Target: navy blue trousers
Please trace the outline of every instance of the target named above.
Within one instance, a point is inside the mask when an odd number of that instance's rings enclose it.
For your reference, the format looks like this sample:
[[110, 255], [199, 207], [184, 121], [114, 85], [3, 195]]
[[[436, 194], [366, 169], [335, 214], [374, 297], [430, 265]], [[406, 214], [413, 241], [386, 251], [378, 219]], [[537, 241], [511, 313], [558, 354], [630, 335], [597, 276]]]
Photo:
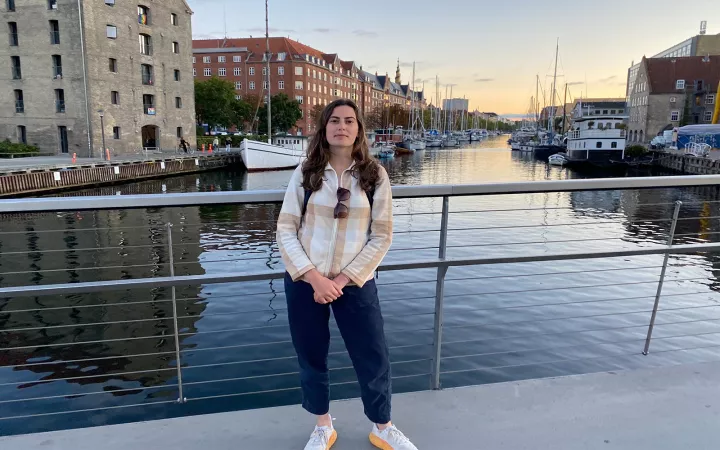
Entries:
[[360, 385], [365, 414], [372, 423], [384, 424], [391, 421], [391, 375], [388, 349], [383, 329], [384, 323], [374, 280], [368, 281], [363, 287], [347, 286], [343, 289], [343, 295], [329, 305], [322, 305], [315, 302], [313, 296], [314, 292], [311, 285], [302, 281], [294, 282], [286, 272], [285, 279], [285, 290], [292, 341], [299, 361], [303, 402], [302, 407], [314, 415], [328, 414], [330, 397], [328, 363], [328, 354], [330, 341], [329, 320], [331, 307], [355, 370]]

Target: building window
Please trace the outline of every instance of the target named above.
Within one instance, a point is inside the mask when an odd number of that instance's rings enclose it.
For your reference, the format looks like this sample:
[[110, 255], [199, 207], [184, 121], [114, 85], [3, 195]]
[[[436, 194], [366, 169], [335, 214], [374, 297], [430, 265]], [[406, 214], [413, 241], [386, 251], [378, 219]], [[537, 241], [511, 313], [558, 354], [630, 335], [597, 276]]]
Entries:
[[53, 74], [54, 78], [62, 78], [62, 59], [60, 55], [52, 55]]
[[235, 84], [235, 89], [237, 90], [241, 90], [242, 88], [242, 83], [240, 81], [236, 81]]
[[614, 140], [611, 144], [611, 148], [616, 149], [618, 145], [619, 144], [615, 141]]
[[296, 96], [296, 100], [298, 103], [298, 104], [302, 105], [304, 102], [304, 97], [302, 96]]
[[178, 26], [179, 22], [178, 23], [178, 18], [177, 14], [173, 13], [171, 13], [171, 25]]
[[12, 75], [13, 79], [22, 79], [22, 74], [20, 57], [18, 56], [11, 56]]
[[250, 81], [249, 84], [249, 89], [251, 90], [255, 90], [255, 83], [254, 81]]
[[14, 92], [16, 113], [24, 113], [24, 98], [23, 91], [21, 90], [15, 90]]
[[143, 106], [144, 114], [149, 115], [155, 115], [154, 98], [154, 96], [150, 94], [144, 94], [143, 97]]
[[233, 75], [236, 76], [240, 76], [241, 74], [241, 68], [239, 67], [234, 67], [233, 71]]
[[204, 70], [203, 72], [205, 77], [210, 77], [212, 74], [212, 69], [210, 68], [204, 68]]
[[203, 59], [203, 63], [209, 64], [211, 61], [211, 57], [209, 56], [204, 56]]
[[192, 58], [192, 63], [195, 64], [196, 62], [196, 58], [194, 55]]
[[18, 33], [17, 23], [15, 22], [8, 22], [9, 36], [9, 45], [12, 46], [18, 46], [19, 44]]
[[303, 81], [295, 81], [295, 89], [298, 90], [303, 90]]
[[226, 68], [223, 67], [218, 69], [218, 75], [222, 77], [225, 77], [226, 75]]
[[120, 127], [116, 126], [114, 126], [113, 129], [113, 139], [119, 140], [121, 137], [121, 132]]
[[148, 55], [148, 56], [152, 55], [152, 39], [150, 35], [144, 34], [139, 34], [139, 39], [140, 53], [143, 55]]
[[112, 39], [116, 39], [117, 37], [117, 30], [116, 26], [107, 24], [109, 25], [106, 25], [106, 37]]
[[111, 104], [118, 105], [120, 104], [119, 92], [117, 91], [111, 91]]
[[196, 77], [197, 75], [197, 73], [196, 68], [194, 68], [192, 69], [193, 77]]
[[23, 144], [27, 144], [27, 140], [26, 127], [21, 125], [17, 127], [18, 142]]
[[601, 141], [597, 141], [596, 144], [596, 148], [598, 149], [602, 148], [602, 143]]
[[303, 71], [302, 67], [298, 66], [296, 66], [295, 69], [295, 75], [301, 76], [303, 75]]
[[175, 107], [178, 109], [182, 108], [182, 101], [181, 97], [175, 97]]
[[268, 81], [263, 81], [263, 90], [267, 90], [268, 88]]
[[680, 90], [685, 88], [685, 80], [677, 80], [676, 83], [676, 89]]
[[56, 112], [59, 113], [65, 113], [65, 107], [64, 90], [62, 89], [55, 89], [56, 108]]
[[226, 61], [226, 56], [218, 56], [218, 62], [221, 63], [225, 63]]
[[670, 115], [670, 120], [671, 122], [675, 122], [679, 121], [679, 111], [672, 111]]
[[109, 58], [109, 71], [113, 73], [117, 73], [118, 72], [118, 68], [117, 61], [115, 58]]
[[283, 80], [279, 80], [281, 81], [278, 81], [278, 88], [282, 90], [285, 86], [285, 82]]
[[241, 95], [237, 95], [236, 93], [235, 98], [237, 100], [241, 100]]
[[180, 53], [180, 47], [178, 42], [173, 42], [172, 45], [172, 49], [173, 53], [178, 54]]
[[624, 109], [620, 109], [619, 111], [618, 109], [618, 114], [624, 114], [625, 112], [625, 110]]
[[284, 75], [284, 66], [279, 66], [278, 69], [278, 75]]
[[51, 45], [59, 45], [60, 43], [60, 37], [59, 22], [56, 20], [51, 20], [49, 21], [50, 33], [50, 41]]
[[713, 94], [708, 94], [706, 97], [706, 104], [714, 104], [715, 102], [715, 95]]
[[177, 138], [182, 138], [183, 136], [183, 128], [181, 127], [177, 127], [176, 130], [176, 134]]
[[174, 81], [178, 82], [182, 80], [181, 79], [180, 70], [176, 69], [174, 69]]
[[153, 66], [146, 64], [141, 64], [141, 74], [142, 84], [145, 85], [152, 85], [154, 84], [153, 73]]
[[252, 76], [256, 75], [255, 74], [255, 69], [254, 67], [250, 67], [249, 70], [248, 74]]
[[263, 76], [267, 75], [267, 69], [264, 65], [262, 68], [262, 74]]
[[237, 55], [234, 55], [233, 57], [233, 61], [234, 63], [238, 63], [242, 62], [241, 60], [241, 56]]
[[8, 12], [14, 12], [15, 10], [15, 0], [6, 0], [6, 8]]
[[147, 7], [143, 5], [138, 5], [137, 9], [138, 19], [138, 23], [144, 25], [149, 25], [151, 24], [150, 15], [150, 9]]
[[711, 122], [713, 118], [713, 112], [711, 111], [705, 111], [705, 115], [704, 120], [707, 122]]

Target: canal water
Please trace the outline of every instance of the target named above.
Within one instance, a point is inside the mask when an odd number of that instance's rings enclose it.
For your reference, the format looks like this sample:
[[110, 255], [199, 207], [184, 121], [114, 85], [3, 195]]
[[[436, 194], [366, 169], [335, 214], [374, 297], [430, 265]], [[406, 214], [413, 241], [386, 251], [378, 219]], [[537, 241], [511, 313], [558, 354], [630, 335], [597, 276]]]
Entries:
[[[0, 434], [13, 434], [299, 403], [297, 368], [289, 338], [282, 281], [178, 287], [177, 291], [183, 383], [187, 403], [179, 404], [170, 289], [157, 288], [78, 295], [0, 298]], [[662, 262], [662, 256], [629, 257], [453, 268], [447, 273], [442, 385], [448, 387], [713, 360], [720, 358], [720, 301], [715, 254], [671, 256], [650, 355], [641, 355]], [[229, 205], [193, 207], [0, 215], [0, 287], [165, 276], [169, 274], [168, 223], [172, 223], [174, 261], [177, 275], [282, 268], [273, 233], [279, 205]], [[660, 246], [666, 243], [675, 201], [684, 201], [675, 243], [713, 242], [720, 232], [720, 196], [714, 187], [467, 197], [451, 199], [448, 257], [529, 255]], [[583, 174], [556, 167], [509, 150], [501, 137], [460, 149], [429, 150], [383, 162], [394, 185], [423, 185], [572, 179], [610, 174]], [[436, 270], [379, 273], [378, 283], [392, 358], [395, 393], [429, 388]], [[290, 172], [251, 174], [238, 170], [226, 170], [60, 194], [87, 196], [278, 189], [286, 187]], [[403, 261], [437, 256], [442, 199], [395, 200], [395, 242], [385, 261]], [[351, 364], [333, 324], [330, 360], [333, 399], [359, 396]], [[650, 176], [646, 171], [629, 175]]]

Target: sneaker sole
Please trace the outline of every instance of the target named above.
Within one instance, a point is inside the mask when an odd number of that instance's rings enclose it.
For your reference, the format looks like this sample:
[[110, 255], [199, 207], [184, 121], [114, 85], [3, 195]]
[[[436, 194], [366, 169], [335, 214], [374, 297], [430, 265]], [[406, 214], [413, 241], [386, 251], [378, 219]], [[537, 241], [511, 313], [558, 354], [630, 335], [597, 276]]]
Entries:
[[336, 430], [333, 430], [333, 432], [329, 440], [326, 450], [330, 450], [332, 448], [336, 441], [338, 437], [338, 434]]
[[369, 439], [372, 445], [382, 450], [394, 450], [387, 442], [378, 437], [373, 433], [369, 434]]

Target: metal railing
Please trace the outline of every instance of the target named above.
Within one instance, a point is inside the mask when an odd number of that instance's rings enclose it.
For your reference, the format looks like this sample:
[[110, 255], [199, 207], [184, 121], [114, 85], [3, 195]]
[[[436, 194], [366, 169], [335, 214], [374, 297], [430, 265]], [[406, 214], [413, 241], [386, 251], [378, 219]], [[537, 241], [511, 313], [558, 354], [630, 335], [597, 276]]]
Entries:
[[[656, 353], [720, 347], [708, 338], [720, 333], [720, 319], [705, 313], [720, 306], [717, 302], [686, 302], [687, 296], [708, 294], [706, 290], [666, 289], [669, 284], [681, 286], [707, 277], [706, 273], [677, 276], [675, 263], [689, 264], [678, 256], [720, 251], [720, 242], [674, 243], [678, 238], [694, 238], [704, 233], [677, 233], [677, 225], [689, 220], [713, 220], [713, 214], [682, 217], [683, 202], [643, 203], [637, 207], [672, 210], [672, 215], [638, 220], [638, 224], [661, 223], [669, 226], [665, 243], [614, 248], [606, 244], [619, 237], [580, 234], [577, 239], [549, 239], [546, 234], [536, 242], [531, 234], [520, 242], [498, 242], [507, 230], [540, 228], [543, 235], [547, 230], [615, 224], [614, 220], [581, 217], [572, 222], [511, 225], [491, 220], [459, 228], [451, 222], [458, 217], [519, 213], [524, 217], [571, 208], [563, 206], [451, 209], [451, 200], [475, 195], [479, 204], [489, 195], [530, 194], [720, 185], [720, 176], [695, 176], [548, 181], [471, 185], [406, 186], [393, 188], [394, 199], [441, 199], [441, 210], [396, 213], [396, 243], [379, 272], [403, 272], [403, 277], [380, 277], [377, 284], [390, 295], [381, 297], [386, 311], [398, 310], [398, 316], [388, 315], [386, 320], [400, 323], [387, 326], [391, 352], [405, 351], [404, 359], [392, 359], [395, 380], [429, 379], [429, 388], [440, 389], [443, 377], [521, 368], [534, 364], [548, 365], [650, 354], [651, 342], [663, 343]], [[282, 316], [284, 309], [271, 304], [282, 290], [256, 290], [257, 283], [282, 278], [284, 272], [275, 268], [192, 272], [189, 265], [226, 268], [251, 262], [279, 261], [275, 247], [259, 255], [247, 250], [234, 259], [223, 246], [243, 244], [233, 236], [273, 225], [275, 217], [251, 218], [198, 224], [187, 220], [157, 222], [155, 228], [93, 225], [74, 230], [38, 229], [0, 232], [0, 237], [31, 233], [34, 239], [40, 235], [93, 233], [98, 243], [101, 235], [149, 233], [149, 244], [61, 248], [33, 251], [66, 255], [139, 252], [152, 258], [147, 263], [32, 269], [31, 274], [50, 278], [51, 282], [1, 287], [0, 298], [29, 297], [37, 300], [26, 307], [4, 310], [3, 314], [36, 314], [40, 311], [137, 310], [152, 306], [153, 316], [105, 320], [104, 314], [87, 322], [13, 326], [0, 331], [11, 335], [42, 331], [45, 340], [13, 343], [0, 350], [7, 354], [40, 348], [67, 348], [123, 342], [163, 341], [149, 350], [93, 358], [63, 357], [62, 364], [96, 366], [100, 361], [127, 358], [159, 358], [169, 362], [160, 368], [89, 374], [81, 371], [31, 381], [16, 377], [0, 387], [113, 378], [163, 375], [166, 382], [122, 389], [0, 400], [0, 404], [135, 393], [147, 390], [172, 389], [178, 403], [298, 390], [280, 379], [295, 379], [298, 371], [279, 364], [293, 364], [293, 353], [264, 354], [262, 348], [290, 345], [285, 324], [270, 323], [239, 326], [229, 321], [225, 327], [196, 330], [193, 321], [201, 317], [218, 320], [267, 312]], [[281, 190], [153, 195], [14, 199], [0, 201], [0, 214], [29, 215], [46, 213], [205, 206], [279, 204], [284, 194]], [[162, 324], [162, 334], [146, 335], [113, 333], [111, 338], [93, 333], [63, 342], [58, 333], [63, 330], [108, 328], [127, 331], [128, 326], [144, 323]], [[56, 295], [69, 300], [83, 294], [118, 292], [133, 293], [140, 289], [157, 291], [151, 299], [130, 295], [122, 301], [105, 300], [89, 304], [44, 302], [36, 299]], [[545, 263], [568, 261], [599, 261], [610, 257], [627, 261], [635, 257], [662, 257], [662, 261], [647, 259], [630, 267], [601, 267], [552, 270]], [[172, 403], [170, 399], [144, 403], [0, 416], [0, 421], [108, 409]], [[355, 382], [344, 374], [351, 368], [342, 351], [330, 348], [336, 387]], [[126, 276], [87, 282], [80, 275], [100, 268], [127, 273], [131, 268], [151, 272], [136, 278]], [[189, 286], [220, 286], [230, 282], [247, 284], [239, 297], [237, 288], [209, 296], [187, 291]], [[489, 268], [541, 263], [539, 272], [465, 273], [471, 268]], [[626, 271], [635, 275], [610, 285], [591, 281], [591, 274], [605, 274]], [[196, 336], [238, 335], [242, 337], [206, 347], [188, 341]], [[37, 360], [2, 363], [0, 368], [27, 369], [57, 364], [57, 360]], [[537, 282], [529, 289], [512, 286], [519, 280], [579, 276], [560, 285]], [[237, 299], [230, 309], [198, 311], [190, 307], [225, 298]], [[505, 288], [492, 291], [462, 288], [466, 282], [485, 282], [504, 279]], [[652, 335], [656, 329], [698, 325], [696, 333]], [[545, 246], [541, 252], [488, 252], [492, 248], [531, 247], [537, 243]], [[250, 383], [254, 391], [214, 391], [210, 387]], [[196, 355], [236, 354], [233, 350], [242, 350], [244, 358], [226, 361], [217, 355], [202, 361]], [[188, 258], [187, 247], [206, 247], [209, 258]], [[271, 306], [248, 310], [240, 306], [269, 296]], [[464, 237], [487, 233], [487, 242], [456, 242], [458, 232]], [[77, 278], [71, 283], [52, 282], [53, 274], [72, 272]], [[419, 245], [398, 245], [404, 236], [419, 235]], [[29, 254], [27, 250], [12, 252], [0, 248], [0, 259]], [[580, 289], [594, 294], [575, 299], [561, 293]], [[257, 368], [239, 375], [228, 368], [264, 366], [271, 374]], [[257, 342], [248, 339], [263, 330], [272, 336], [269, 341]], [[612, 290], [622, 286], [635, 288], [633, 295], [620, 295]], [[214, 379], [202, 379], [198, 374], [200, 369], [213, 369]], [[475, 249], [470, 255], [450, 257], [452, 250]], [[228, 229], [227, 239], [220, 239], [208, 230]], [[188, 389], [210, 388], [200, 396], [188, 395]], [[519, 354], [543, 356], [539, 361], [515, 358]], [[5, 285], [14, 272], [1, 272]], [[560, 251], [549, 248], [548, 243], [564, 246]], [[565, 251], [576, 243], [579, 251]], [[419, 372], [410, 372], [408, 367], [421, 367]], [[574, 357], [581, 348], [586, 356]], [[408, 303], [418, 309], [407, 312]], [[472, 335], [458, 334], [469, 329]]]
[[594, 138], [598, 137], [609, 138], [626, 138], [626, 130], [620, 129], [599, 129], [597, 130], [573, 130], [568, 132], [568, 138], [571, 139]]

